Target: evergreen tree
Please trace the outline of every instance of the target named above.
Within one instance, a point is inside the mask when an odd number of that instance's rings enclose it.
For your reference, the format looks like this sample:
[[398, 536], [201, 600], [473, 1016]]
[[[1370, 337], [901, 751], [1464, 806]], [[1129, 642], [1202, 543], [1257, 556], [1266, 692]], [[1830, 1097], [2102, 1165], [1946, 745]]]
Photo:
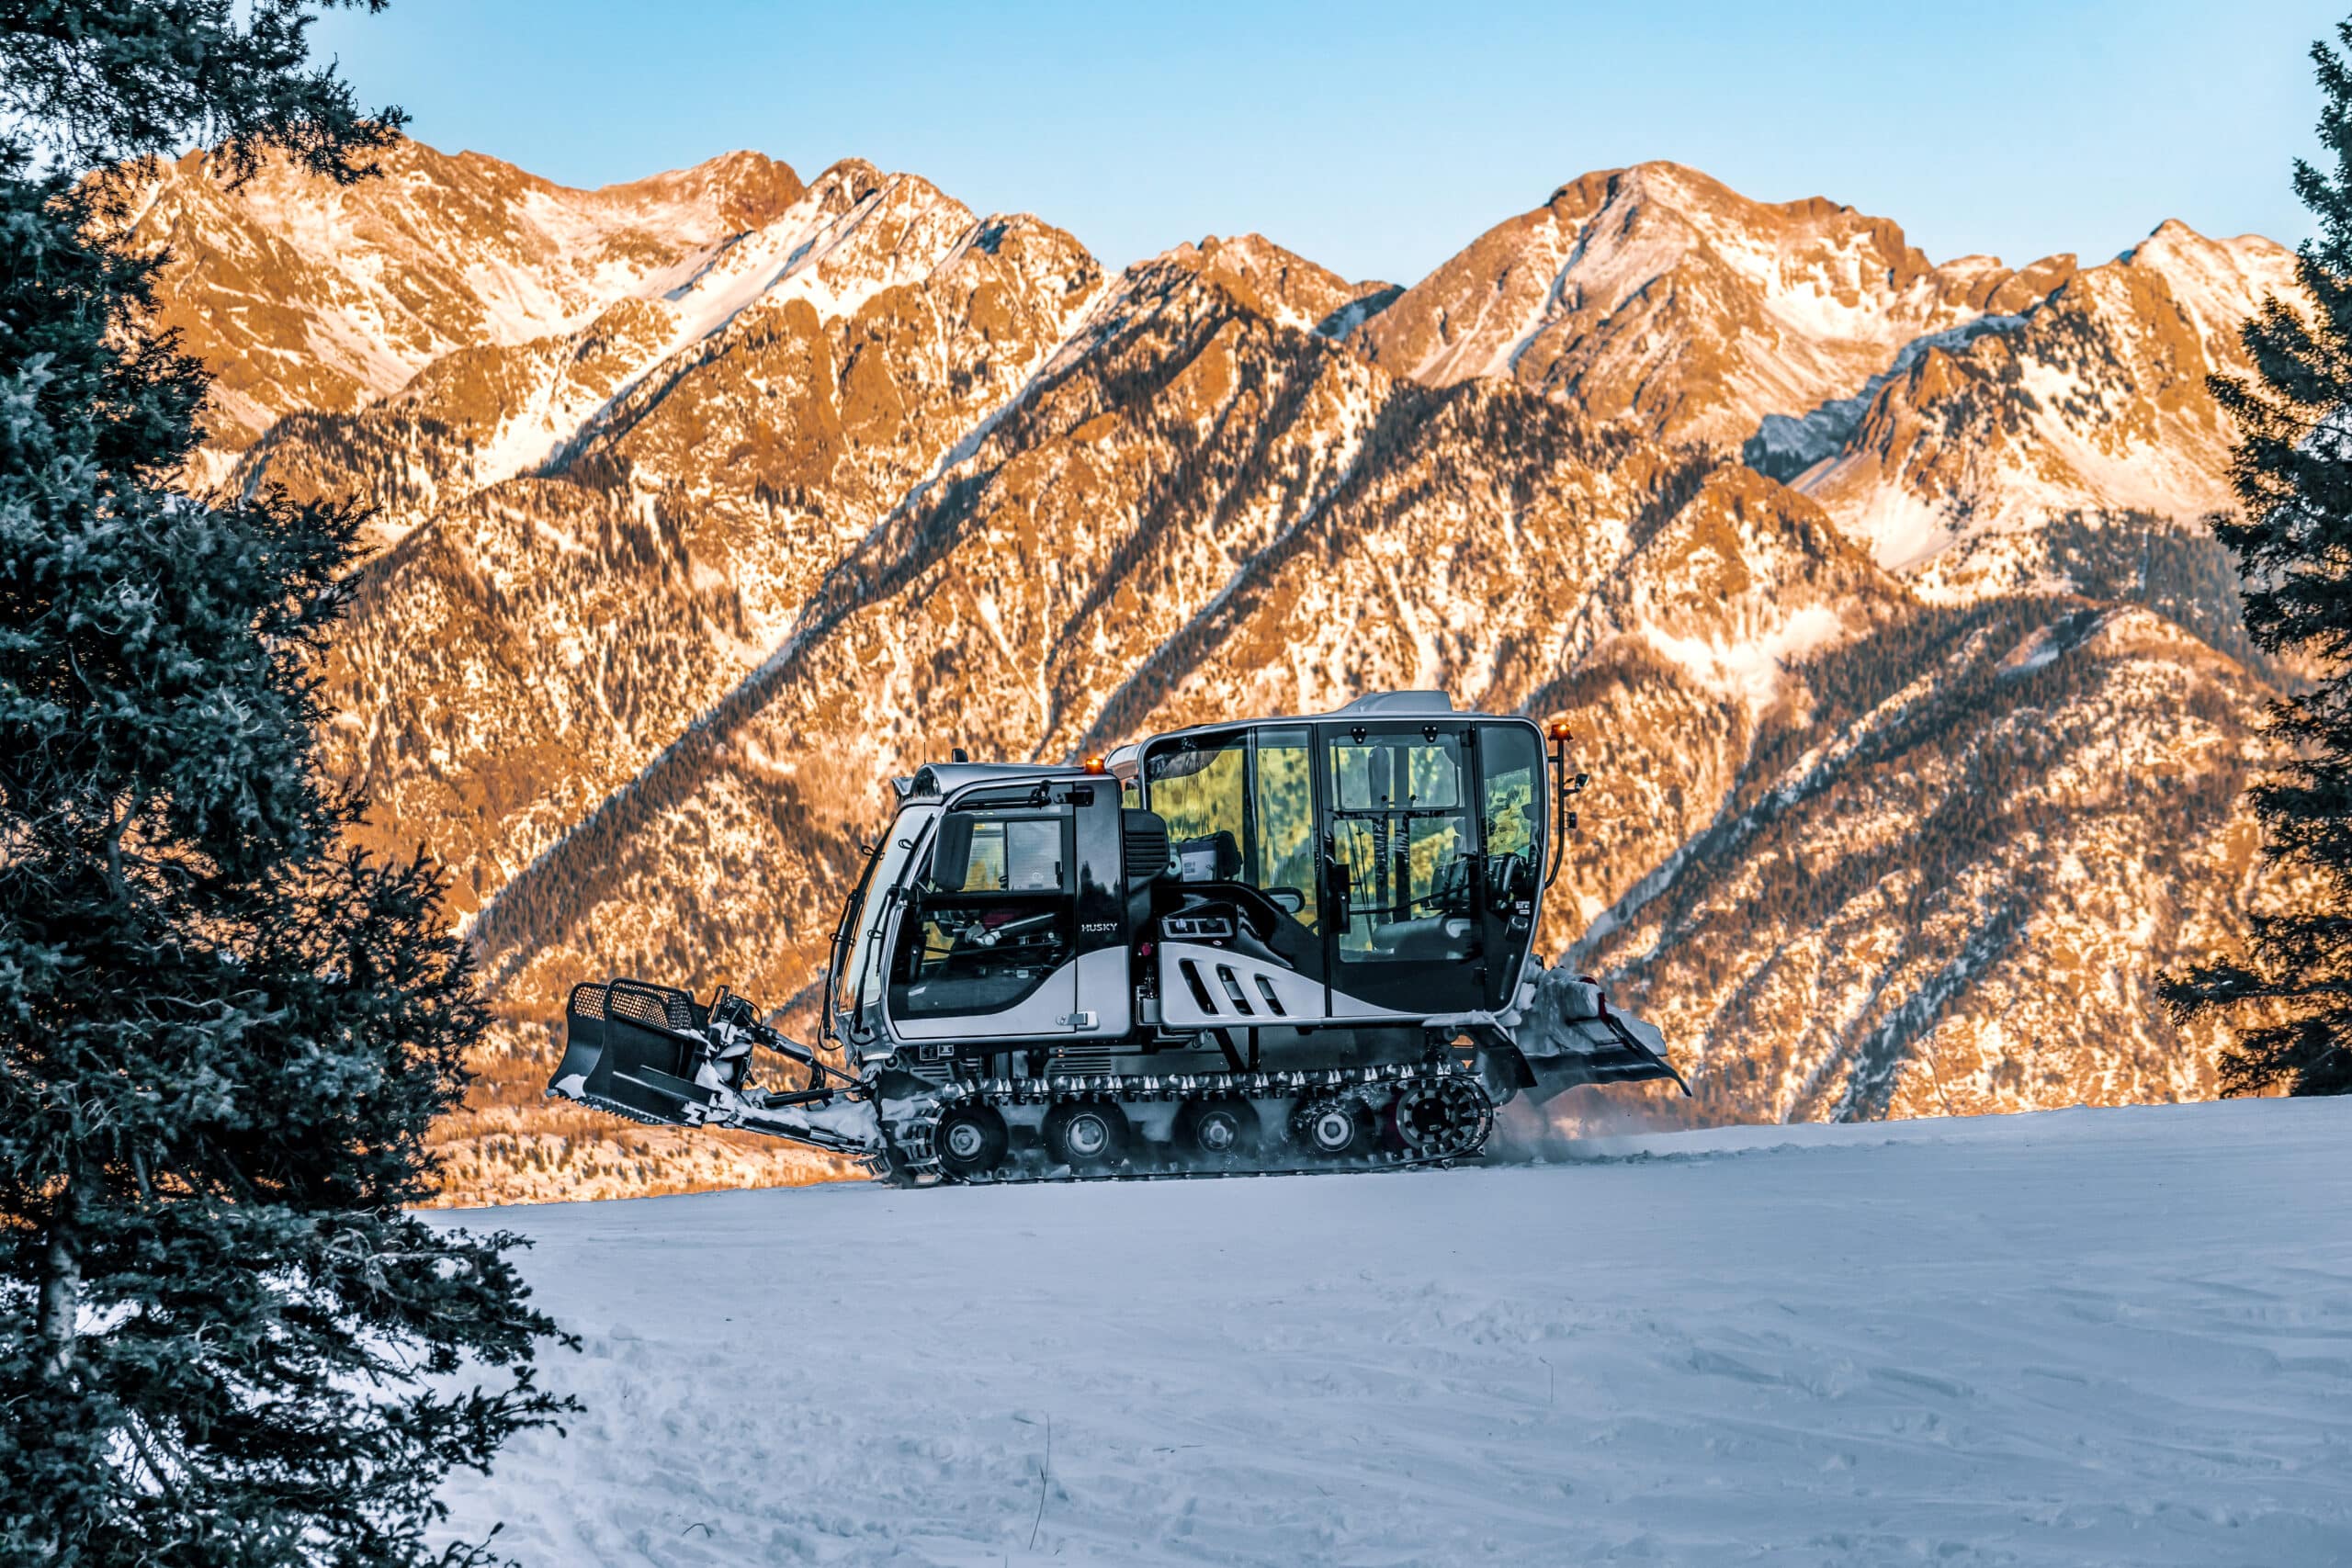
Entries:
[[234, 175], [275, 155], [346, 183], [399, 131], [399, 112], [362, 113], [344, 83], [305, 59], [311, 0], [0, 0], [0, 1562], [98, 1565], [404, 1564], [424, 1561], [437, 1485], [451, 1465], [486, 1466], [503, 1438], [561, 1410], [530, 1378], [536, 1341], [550, 1333], [505, 1256], [517, 1239], [425, 1224], [411, 1211], [430, 1194], [426, 1126], [462, 1092], [461, 1055], [482, 1022], [466, 950], [449, 935], [435, 871], [368, 861], [345, 844], [356, 806], [321, 780], [311, 738], [322, 715], [310, 667], [345, 595], [356, 517], [275, 497], [199, 503], [171, 488], [194, 445], [206, 379], [153, 320], [151, 267], [113, 250], [148, 159], [201, 139]]
[[[2240, 431], [2233, 474], [2244, 516], [2217, 520], [2217, 536], [2241, 558], [2245, 627], [2263, 650], [2297, 656], [2317, 679], [2273, 705], [2273, 731], [2292, 749], [2288, 763], [2250, 791], [2278, 886], [2295, 891], [2294, 908], [2254, 919], [2246, 961], [2211, 964], [2166, 983], [2170, 1003], [2180, 1017], [2222, 1009], [2246, 1020], [2222, 1064], [2226, 1092], [2255, 1092], [2281, 1084], [2299, 1095], [2352, 1091], [2352, 60], [2323, 39], [2312, 48], [2324, 105], [2318, 130], [2333, 169], [2296, 162], [2294, 188], [2317, 219], [2318, 233], [2301, 246], [2297, 268], [2303, 310], [2273, 298], [2243, 330], [2256, 378], [2215, 378], [2211, 389]], [[2336, 29], [2345, 51], [2352, 51], [2352, 21]]]

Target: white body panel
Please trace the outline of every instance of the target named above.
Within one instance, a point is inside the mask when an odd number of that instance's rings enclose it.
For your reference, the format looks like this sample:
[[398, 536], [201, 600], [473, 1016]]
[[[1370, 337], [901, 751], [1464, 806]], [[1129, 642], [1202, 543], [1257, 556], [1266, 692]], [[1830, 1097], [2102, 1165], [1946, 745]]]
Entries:
[[1123, 947], [1089, 952], [1056, 969], [1033, 993], [1013, 1007], [992, 1013], [909, 1019], [891, 1016], [890, 1030], [898, 1038], [911, 1043], [1057, 1036], [1086, 1037], [1125, 1034], [1130, 1026], [1132, 999], [1127, 953]]
[[[1170, 941], [1159, 948], [1161, 1018], [1169, 1028], [1262, 1027], [1345, 1020], [1417, 1020], [1423, 1014], [1385, 1009], [1337, 990], [1329, 995], [1328, 1011], [1323, 984], [1290, 969], [1223, 948]], [[1210, 999], [1204, 1009], [1186, 974], [1188, 964]]]
[[[1331, 995], [1330, 1015], [1334, 1020], [1359, 1021], [1418, 1020], [1430, 1015], [1425, 1010], [1401, 1010], [1365, 1000], [1334, 987]], [[1346, 976], [1348, 965], [1342, 964], [1340, 971], [1342, 976]]]

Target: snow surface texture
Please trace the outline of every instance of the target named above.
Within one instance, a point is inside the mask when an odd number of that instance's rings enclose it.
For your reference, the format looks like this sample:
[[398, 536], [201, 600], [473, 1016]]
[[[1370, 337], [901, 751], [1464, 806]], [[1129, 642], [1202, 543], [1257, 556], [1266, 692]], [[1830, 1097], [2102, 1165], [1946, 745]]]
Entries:
[[554, 1356], [550, 1380], [587, 1401], [567, 1440], [541, 1433], [515, 1445], [493, 1477], [453, 1481], [454, 1526], [477, 1537], [503, 1515], [503, 1548], [534, 1563], [1374, 1564], [1660, 1562], [2304, 1564], [2352, 1561], [2352, 1100], [2234, 1102], [1887, 1124], [1754, 1128], [1581, 1141], [1520, 1140], [1520, 1166], [1414, 1174], [917, 1191], [841, 1186], [474, 1213], [436, 1222], [516, 1225], [539, 1242], [526, 1264], [544, 1303], [586, 1339], [583, 1357]]

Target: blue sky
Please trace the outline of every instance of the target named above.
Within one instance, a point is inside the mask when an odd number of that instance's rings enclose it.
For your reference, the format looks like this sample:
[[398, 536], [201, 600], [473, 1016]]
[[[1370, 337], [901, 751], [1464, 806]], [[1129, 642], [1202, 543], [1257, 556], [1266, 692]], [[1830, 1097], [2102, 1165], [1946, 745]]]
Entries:
[[397, 0], [382, 17], [332, 15], [314, 35], [371, 101], [400, 101], [432, 144], [486, 152], [568, 184], [606, 184], [750, 146], [786, 160], [806, 176], [846, 154], [922, 174], [978, 210], [1034, 210], [1117, 265], [1191, 238], [1255, 230], [1348, 275], [1410, 282], [1495, 221], [1535, 205], [1577, 173], [1656, 157], [1691, 164], [1762, 200], [1824, 195], [1896, 220], [1933, 259], [1985, 251], [2017, 263], [2057, 250], [2108, 256], [2170, 216], [2211, 234], [2259, 231], [2292, 243], [2308, 228], [2288, 186], [2290, 158], [2310, 152], [2318, 103], [2304, 50], [2351, 6], [2288, 0], [2120, 4], [1581, 4], [1249, 5], [1210, 0], [1132, 6], [842, 3], [820, 6], [722, 0]]

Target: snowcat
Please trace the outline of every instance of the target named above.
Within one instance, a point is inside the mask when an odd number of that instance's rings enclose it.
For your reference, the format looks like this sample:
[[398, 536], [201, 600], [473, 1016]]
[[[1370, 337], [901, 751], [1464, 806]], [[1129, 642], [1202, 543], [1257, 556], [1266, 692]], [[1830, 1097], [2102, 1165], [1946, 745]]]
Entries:
[[[548, 1092], [650, 1123], [752, 1130], [863, 1159], [876, 1176], [903, 1184], [1269, 1173], [1453, 1164], [1481, 1151], [1499, 1105], [1520, 1095], [1539, 1102], [1577, 1086], [1667, 1078], [1681, 1084], [1654, 1028], [1611, 1009], [1597, 985], [1544, 968], [1533, 951], [1543, 897], [1558, 874], [1584, 774], [1569, 774], [1565, 728], [1455, 709], [1443, 693], [1366, 695], [1330, 714], [1186, 728], [1067, 766], [944, 761], [892, 782], [897, 809], [846, 905], [832, 940], [814, 1047], [786, 1038], [753, 1002], [722, 989], [707, 1004], [676, 988], [623, 977], [578, 985], [567, 1003], [566, 1047]], [[756, 1050], [784, 1057], [786, 1083], [754, 1085]]]

